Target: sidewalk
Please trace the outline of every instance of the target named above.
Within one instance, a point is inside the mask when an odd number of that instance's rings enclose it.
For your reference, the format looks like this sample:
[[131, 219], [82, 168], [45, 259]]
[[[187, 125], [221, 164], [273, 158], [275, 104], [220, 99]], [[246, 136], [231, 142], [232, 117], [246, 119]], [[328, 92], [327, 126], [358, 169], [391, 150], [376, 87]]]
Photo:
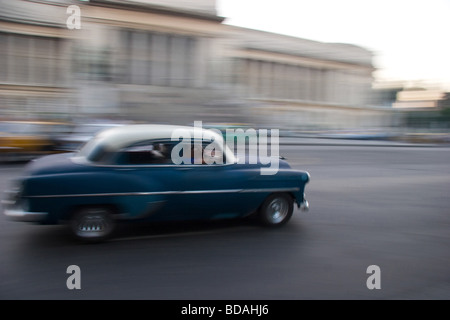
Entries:
[[287, 145], [320, 146], [349, 146], [392, 147], [449, 147], [450, 145], [449, 143], [417, 143], [397, 141], [381, 140], [365, 140], [351, 139], [331, 138], [309, 137], [279, 137], [279, 145]]

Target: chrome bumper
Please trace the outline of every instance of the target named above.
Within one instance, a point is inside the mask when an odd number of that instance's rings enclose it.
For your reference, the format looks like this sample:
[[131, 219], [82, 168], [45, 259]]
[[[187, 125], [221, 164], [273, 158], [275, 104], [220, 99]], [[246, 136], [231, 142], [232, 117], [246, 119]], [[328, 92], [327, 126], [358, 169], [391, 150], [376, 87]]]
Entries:
[[309, 209], [309, 204], [307, 200], [305, 198], [304, 200], [301, 204], [300, 202], [299, 209], [302, 211], [308, 211]]
[[31, 222], [38, 222], [43, 220], [47, 217], [48, 213], [44, 212], [29, 212], [22, 209], [16, 206], [14, 201], [2, 200], [3, 210], [4, 215], [10, 220], [14, 221]]

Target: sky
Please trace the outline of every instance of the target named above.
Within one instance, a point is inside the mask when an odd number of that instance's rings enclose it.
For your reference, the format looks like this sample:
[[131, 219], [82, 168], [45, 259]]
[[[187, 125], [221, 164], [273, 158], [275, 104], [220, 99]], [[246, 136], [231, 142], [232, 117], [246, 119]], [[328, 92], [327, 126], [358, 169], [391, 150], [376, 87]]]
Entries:
[[395, 80], [404, 81], [408, 86], [418, 84], [450, 90], [450, 0], [217, 0], [217, 9], [220, 16], [226, 17], [225, 23], [238, 26], [282, 34], [324, 42], [334, 42], [349, 43], [361, 46], [372, 51], [374, 55], [373, 64], [377, 70], [374, 74], [376, 81]]

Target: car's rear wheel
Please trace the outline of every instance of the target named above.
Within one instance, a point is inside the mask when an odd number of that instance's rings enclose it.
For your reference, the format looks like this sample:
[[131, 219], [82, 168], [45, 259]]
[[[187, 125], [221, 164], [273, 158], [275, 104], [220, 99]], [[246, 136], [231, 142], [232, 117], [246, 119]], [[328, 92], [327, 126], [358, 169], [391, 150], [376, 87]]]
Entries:
[[115, 222], [113, 218], [113, 211], [106, 207], [85, 207], [76, 211], [72, 217], [69, 224], [72, 233], [77, 239], [88, 242], [99, 242], [108, 239], [112, 234], [115, 228]]
[[258, 212], [258, 217], [260, 222], [265, 226], [274, 227], [281, 226], [287, 223], [290, 219], [293, 213], [293, 200], [291, 196], [287, 194], [283, 193], [277, 193], [269, 196], [263, 203], [260, 208]]

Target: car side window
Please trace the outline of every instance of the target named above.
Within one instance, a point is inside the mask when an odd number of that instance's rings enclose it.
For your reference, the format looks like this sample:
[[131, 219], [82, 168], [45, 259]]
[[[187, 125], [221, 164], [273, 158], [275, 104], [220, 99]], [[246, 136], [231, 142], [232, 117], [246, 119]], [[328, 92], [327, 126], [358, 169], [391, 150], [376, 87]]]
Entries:
[[[178, 157], [182, 158], [182, 163], [180, 164], [179, 161], [173, 161], [172, 156], [172, 150], [180, 141], [145, 141], [124, 148], [118, 152], [113, 162], [118, 165], [149, 165], [162, 164], [196, 165], [219, 164], [224, 163], [224, 156], [221, 150], [209, 150], [207, 147], [209, 143], [208, 142], [194, 143], [189, 144], [186, 149], [182, 148], [178, 151]], [[212, 158], [216, 157], [216, 162], [210, 161], [208, 160]]]
[[127, 147], [119, 151], [116, 163], [122, 165], [140, 165], [163, 164], [172, 164], [171, 157], [171, 148], [170, 144], [162, 142], [144, 142]]
[[174, 163], [181, 165], [205, 165], [224, 164], [224, 156], [222, 150], [215, 147], [211, 147], [209, 141], [191, 141], [184, 145], [180, 145], [174, 150], [176, 159], [174, 159]]

